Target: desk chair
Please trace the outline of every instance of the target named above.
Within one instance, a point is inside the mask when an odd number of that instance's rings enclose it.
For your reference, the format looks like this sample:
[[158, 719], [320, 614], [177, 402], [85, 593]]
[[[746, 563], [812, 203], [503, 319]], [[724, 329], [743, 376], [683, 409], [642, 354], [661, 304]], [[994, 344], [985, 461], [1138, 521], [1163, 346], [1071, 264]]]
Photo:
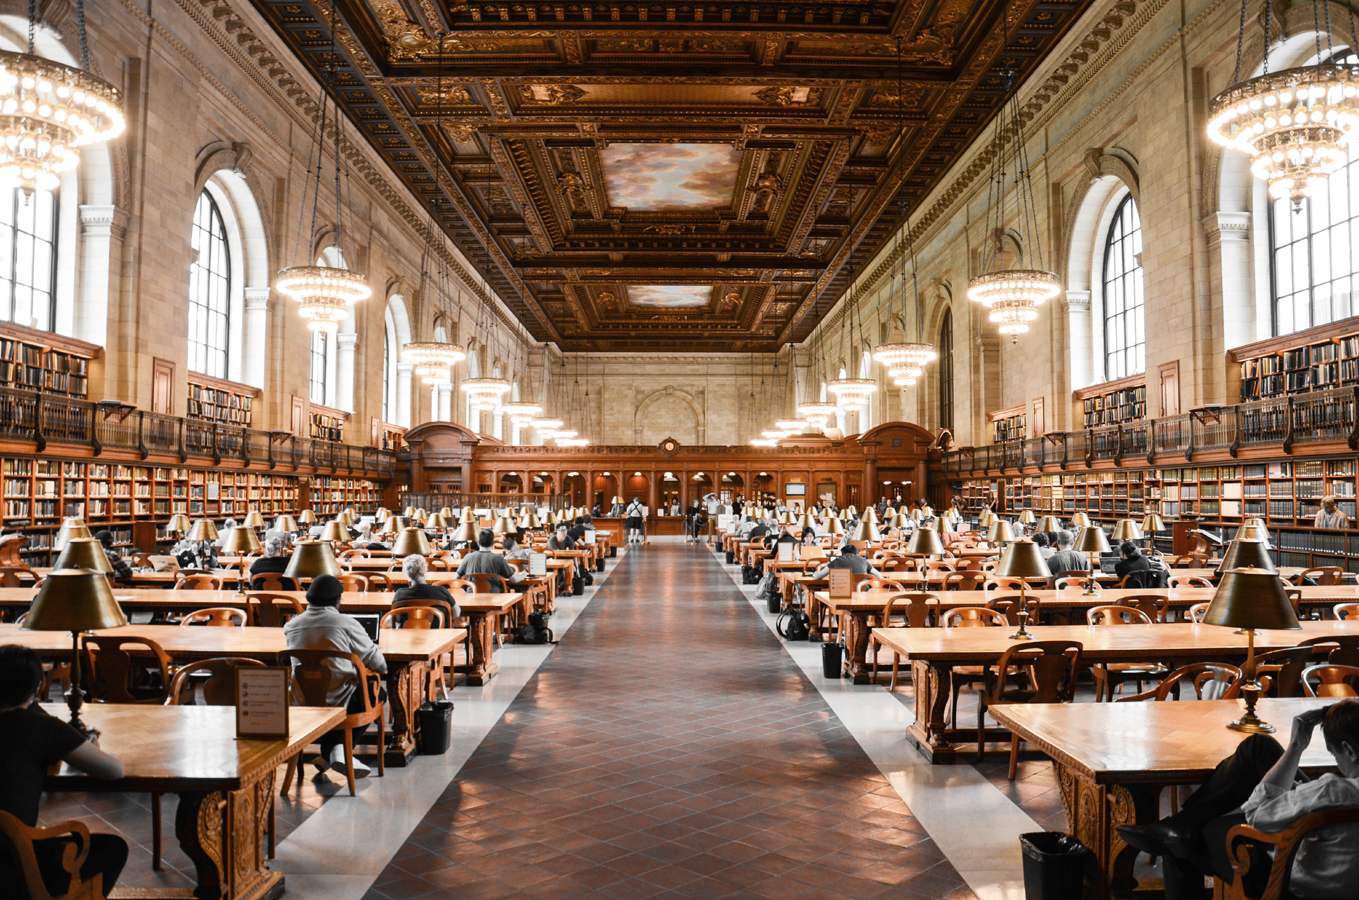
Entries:
[[197, 574], [188, 574], [178, 579], [173, 588], [177, 590], [221, 590], [223, 583], [222, 577], [215, 575], [203, 573]]
[[1359, 696], [1355, 686], [1359, 686], [1359, 667], [1344, 665], [1319, 664], [1307, 667], [1302, 674], [1302, 684], [1305, 697], [1345, 698]]
[[[1289, 896], [1289, 883], [1296, 854], [1312, 832], [1335, 825], [1359, 822], [1359, 807], [1310, 814], [1298, 820], [1281, 832], [1273, 834], [1261, 832], [1247, 825], [1236, 825], [1226, 835], [1228, 857], [1233, 868], [1233, 879], [1229, 884], [1217, 878], [1214, 894], [1225, 900], [1247, 900], [1244, 882], [1254, 860], [1262, 865], [1269, 863], [1270, 870], [1266, 889], [1258, 900], [1286, 900]], [[1236, 853], [1236, 842], [1246, 840], [1274, 847], [1272, 862], [1267, 854]]]
[[[984, 607], [964, 607], [951, 610], [943, 616], [943, 625], [947, 628], [982, 627], [1006, 627], [1010, 625], [1003, 613], [997, 610]], [[950, 669], [950, 686], [951, 710], [948, 722], [956, 728], [958, 698], [962, 687], [973, 687], [979, 679], [989, 686], [992, 675], [992, 667], [987, 665], [979, 666], [955, 666]]]
[[1324, 650], [1327, 654], [1326, 662], [1333, 665], [1359, 666], [1359, 635], [1334, 635], [1309, 638], [1299, 642], [1298, 646], [1308, 645]]
[[1344, 573], [1342, 567], [1335, 566], [1331, 567], [1315, 567], [1306, 569], [1293, 578], [1293, 583], [1300, 586], [1304, 584], [1306, 579], [1311, 578], [1319, 585], [1330, 586], [1342, 584]]
[[242, 627], [247, 624], [248, 614], [246, 610], [228, 607], [202, 609], [186, 614], [179, 622], [179, 626]]
[[253, 592], [246, 596], [246, 608], [251, 626], [264, 627], [282, 627], [288, 620], [304, 611], [300, 601], [291, 595], [265, 592]]
[[[1144, 680], [1151, 678], [1160, 678], [1169, 671], [1162, 665], [1151, 663], [1099, 663], [1091, 666], [1091, 672], [1096, 688], [1096, 702], [1112, 701], [1114, 690], [1122, 685], [1125, 680], [1136, 680], [1138, 693], [1142, 693]], [[1099, 605], [1086, 610], [1087, 624], [1092, 627], [1127, 625], [1150, 625], [1155, 623], [1147, 611], [1135, 605]]]
[[[353, 732], [376, 721], [378, 725], [377, 755], [379, 775], [385, 775], [385, 750], [386, 742], [385, 701], [375, 698], [370, 688], [376, 678], [357, 655], [339, 651], [314, 649], [310, 650], [285, 650], [279, 657], [281, 663], [291, 666], [294, 686], [303, 697], [302, 706], [328, 706], [327, 696], [338, 675], [326, 662], [333, 660], [347, 660], [357, 674], [357, 690], [361, 691], [363, 706], [358, 712], [348, 714], [336, 727], [344, 731], [345, 763], [348, 786], [351, 797], [355, 795]], [[285, 796], [300, 765], [300, 753], [288, 763], [281, 795]]]
[[[899, 593], [888, 600], [877, 618], [876, 627], [902, 627], [921, 628], [928, 627], [931, 613], [930, 601], [938, 602], [938, 598], [933, 594], [925, 592], [902, 592], [899, 586], [892, 586]], [[879, 661], [878, 656], [877, 641], [871, 630], [868, 640], [873, 659], [872, 678], [876, 684]], [[892, 675], [888, 690], [895, 690], [899, 677], [900, 653], [892, 651]]]
[[[106, 896], [102, 884], [102, 875], [96, 875], [89, 881], [81, 881], [79, 873], [90, 851], [91, 835], [86, 825], [76, 820], [65, 821], [54, 826], [31, 828], [10, 814], [0, 810], [0, 839], [9, 844], [18, 864], [19, 874], [32, 900], [103, 900]], [[37, 841], [64, 837], [75, 838], [75, 844], [64, 853], [61, 860], [62, 868], [70, 875], [70, 884], [65, 892], [55, 896], [45, 889], [33, 845]]]
[[1192, 588], [1213, 588], [1214, 586], [1210, 580], [1202, 576], [1179, 574], [1170, 576], [1168, 582], [1169, 589]]
[[1301, 694], [1302, 673], [1315, 649], [1312, 645], [1304, 644], [1299, 646], [1278, 649], [1256, 654], [1256, 666], [1257, 678], [1264, 688], [1262, 696], [1281, 697], [1295, 697]]
[[260, 573], [250, 578], [251, 591], [257, 591], [275, 592], [300, 590], [300, 586], [296, 580], [278, 573]]
[[1146, 614], [1151, 624], [1165, 624], [1168, 620], [1169, 597], [1157, 594], [1122, 596], [1117, 601], [1118, 606], [1138, 609]]
[[[985, 753], [984, 716], [989, 705], [1005, 703], [1070, 703], [1073, 696], [1083, 645], [1075, 641], [1034, 641], [1016, 644], [1006, 649], [998, 662], [996, 679], [992, 685], [979, 691], [977, 720], [978, 762], [983, 761]], [[1017, 671], [1027, 669], [1030, 687], [1007, 690], [1012, 665]], [[1016, 773], [1020, 740], [1018, 734], [1012, 734], [1008, 778], [1013, 781]]]
[[366, 576], [347, 572], [338, 577], [344, 592], [365, 592], [369, 591], [368, 580]]
[[[429, 601], [430, 605], [405, 605], [383, 613], [379, 622], [379, 629], [400, 629], [427, 630], [446, 627], [445, 623], [451, 620], [447, 605], [440, 601]], [[435, 690], [436, 678], [444, 700], [449, 696], [448, 672], [452, 664], [451, 653], [446, 655], [430, 670], [426, 693], [428, 701], [433, 702], [437, 699]]]
[[1359, 618], [1359, 603], [1339, 603], [1334, 606], [1332, 610], [1335, 617], [1340, 620], [1345, 620], [1353, 618]]

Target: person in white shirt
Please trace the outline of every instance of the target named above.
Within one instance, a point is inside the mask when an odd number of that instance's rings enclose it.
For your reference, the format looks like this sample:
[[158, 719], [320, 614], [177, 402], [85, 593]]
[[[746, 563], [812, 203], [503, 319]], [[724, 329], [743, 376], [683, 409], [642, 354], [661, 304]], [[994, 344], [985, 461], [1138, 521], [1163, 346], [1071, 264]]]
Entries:
[[627, 544], [642, 543], [644, 534], [644, 523], [647, 512], [647, 507], [641, 501], [639, 497], [634, 497], [627, 507], [625, 513], [625, 528], [627, 532]]
[[708, 517], [708, 521], [706, 537], [706, 543], [711, 544], [713, 532], [716, 525], [717, 516], [723, 511], [723, 505], [721, 501], [715, 493], [710, 493], [704, 496], [704, 501]]

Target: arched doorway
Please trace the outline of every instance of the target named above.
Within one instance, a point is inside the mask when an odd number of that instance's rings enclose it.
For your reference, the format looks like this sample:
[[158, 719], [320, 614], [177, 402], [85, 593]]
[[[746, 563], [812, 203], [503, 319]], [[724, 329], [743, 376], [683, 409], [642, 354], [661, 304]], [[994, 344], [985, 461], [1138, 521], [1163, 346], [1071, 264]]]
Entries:
[[670, 515], [678, 511], [678, 515], [684, 515], [681, 481], [673, 472], [668, 471], [663, 473], [659, 483], [659, 500], [661, 508], [658, 512], [664, 515]]
[[714, 490], [714, 483], [711, 473], [697, 472], [689, 480], [689, 500], [697, 500], [701, 503], [704, 496]]
[[566, 474], [563, 479], [562, 490], [565, 495], [565, 501], [568, 506], [583, 506], [586, 501], [586, 486], [584, 477], [580, 472], [573, 471]]
[[739, 496], [745, 499], [745, 478], [736, 472], [728, 472], [721, 475], [719, 495], [725, 502], [730, 503]]
[[775, 477], [765, 472], [760, 472], [754, 479], [749, 499], [766, 508], [773, 508], [777, 502], [777, 481]]
[[633, 499], [639, 498], [643, 504], [650, 505], [651, 501], [649, 477], [638, 471], [634, 471], [625, 478], [622, 494], [624, 505], [630, 504]]
[[510, 472], [501, 474], [497, 488], [497, 493], [506, 494], [517, 494], [524, 493], [523, 478], [518, 473]]
[[550, 474], [546, 472], [534, 473], [531, 479], [531, 492], [549, 495], [554, 494], [556, 490], [554, 477]]
[[595, 475], [592, 487], [591, 506], [597, 502], [603, 512], [607, 513], [611, 508], [614, 497], [619, 495], [617, 476], [610, 472], [602, 472]]

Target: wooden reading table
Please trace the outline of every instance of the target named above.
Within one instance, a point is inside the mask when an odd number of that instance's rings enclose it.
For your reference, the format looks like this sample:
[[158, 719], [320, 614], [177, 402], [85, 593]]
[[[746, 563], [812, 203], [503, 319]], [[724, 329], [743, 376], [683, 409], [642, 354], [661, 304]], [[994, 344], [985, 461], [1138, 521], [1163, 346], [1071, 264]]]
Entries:
[[[1010, 639], [1013, 628], [985, 627], [977, 628], [874, 628], [873, 635], [886, 648], [898, 653], [912, 664], [915, 720], [906, 734], [933, 763], [954, 762], [961, 754], [953, 741], [973, 743], [977, 730], [945, 726], [945, 714], [949, 699], [950, 672], [955, 666], [994, 665], [1007, 648], [1019, 642]], [[1038, 640], [1071, 640], [1083, 644], [1082, 663], [1159, 661], [1174, 666], [1200, 661], [1240, 661], [1246, 657], [1246, 636], [1226, 627], [1172, 623], [1151, 625], [1085, 626], [1038, 626], [1027, 629]], [[1359, 620], [1303, 621], [1301, 631], [1259, 631], [1255, 640], [1257, 652], [1292, 647], [1305, 639], [1330, 635], [1359, 635]], [[988, 740], [1000, 740], [1008, 736], [996, 730]], [[1105, 704], [1082, 704], [1081, 709], [1093, 709]]]
[[[150, 896], [188, 897], [203, 900], [264, 900], [283, 894], [284, 876], [267, 868], [263, 837], [270, 823], [277, 768], [342, 721], [346, 713], [340, 708], [292, 707], [289, 712], [289, 733], [286, 739], [236, 739], [235, 707], [96, 704], [84, 705], [81, 719], [101, 732], [100, 747], [124, 761], [125, 777], [115, 780], [94, 779], [64, 764], [44, 782], [48, 791], [130, 791], [179, 794], [174, 829], [182, 849], [196, 866], [197, 886], [190, 891], [157, 891]], [[63, 705], [43, 704], [47, 711], [63, 721], [69, 716]], [[115, 896], [127, 895], [115, 888]]]
[[[1164, 786], [1202, 784], [1221, 760], [1231, 755], [1246, 735], [1224, 727], [1242, 714], [1243, 706], [1239, 701], [1200, 701], [1087, 704], [994, 705], [988, 710], [998, 722], [1052, 758], [1071, 833], [1095, 854], [1098, 863], [1096, 887], [1100, 899], [1140, 887], [1132, 874], [1136, 852], [1117, 835], [1115, 826], [1148, 823], [1159, 819], [1159, 794]], [[1306, 709], [1333, 704], [1335, 699], [1262, 699], [1256, 708], [1260, 716], [1278, 729], [1277, 735], [1286, 743], [1294, 716]], [[1336, 765], [1318, 731], [1302, 758], [1302, 768], [1314, 776]]]

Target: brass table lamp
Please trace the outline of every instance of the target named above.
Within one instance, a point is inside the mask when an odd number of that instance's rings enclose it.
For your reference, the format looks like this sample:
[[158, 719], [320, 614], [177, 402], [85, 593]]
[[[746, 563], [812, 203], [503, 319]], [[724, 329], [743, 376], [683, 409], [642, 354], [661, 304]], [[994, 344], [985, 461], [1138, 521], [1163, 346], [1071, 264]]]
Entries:
[[908, 555], [915, 555], [926, 556], [941, 555], [946, 551], [939, 533], [931, 528], [922, 526], [916, 529], [908, 541], [905, 551]]
[[1082, 528], [1090, 527], [1091, 523], [1086, 513], [1078, 511], [1073, 514], [1071, 518], [1071, 524], [1073, 527]]
[[188, 516], [182, 513], [172, 515], [166, 526], [167, 539], [178, 540], [171, 535], [177, 535], [180, 540], [189, 532], [192, 527], [192, 523]]
[[340, 520], [332, 520], [325, 525], [319, 540], [329, 542], [341, 542], [348, 541], [350, 536], [346, 527]]
[[214, 524], [211, 520], [203, 519], [196, 522], [188, 535], [188, 540], [199, 542], [215, 542], [220, 536]]
[[262, 545], [252, 527], [243, 525], [230, 529], [223, 542], [222, 549], [238, 554], [240, 571], [238, 579], [238, 597], [243, 597], [246, 593], [246, 554], [257, 553], [262, 550]]
[[479, 523], [471, 506], [464, 506], [459, 521], [462, 523], [470, 523], [474, 525], [480, 524]]
[[542, 524], [532, 509], [529, 509], [527, 513], [519, 520], [518, 527], [523, 531], [537, 531], [542, 529]]
[[889, 523], [889, 527], [896, 529], [902, 529], [907, 527], [907, 522], [912, 521], [908, 515], [904, 515], [898, 512], [893, 515]]
[[266, 521], [262, 515], [258, 510], [251, 510], [246, 515], [242, 523], [246, 528], [257, 529], [266, 527]]
[[[1111, 547], [1101, 528], [1097, 526], [1088, 526], [1083, 528], [1078, 535], [1073, 549], [1088, 554], [1097, 553], [1101, 554], [1111, 552]], [[1099, 591], [1093, 563], [1083, 596], [1095, 596]]]
[[112, 593], [108, 580], [103, 574], [91, 570], [60, 568], [50, 572], [39, 589], [24, 620], [22, 628], [39, 631], [70, 631], [73, 639], [71, 686], [65, 695], [70, 714], [69, 724], [88, 739], [97, 739], [99, 733], [80, 720], [80, 710], [84, 701], [81, 668], [81, 635], [88, 631], [125, 626], [128, 622]]
[[1245, 524], [1241, 525], [1236, 532], [1234, 540], [1238, 541], [1245, 540], [1258, 540], [1268, 547], [1269, 539], [1269, 534], [1267, 528], [1262, 524], [1255, 524], [1260, 520], [1250, 520]]
[[323, 540], [305, 540], [298, 542], [283, 575], [296, 580], [311, 579], [327, 574], [338, 577], [342, 572], [330, 543]]
[[318, 519], [314, 511], [309, 508], [301, 511], [297, 518], [300, 523], [310, 526], [316, 524]]
[[500, 515], [495, 521], [492, 527], [493, 534], [500, 535], [517, 533], [518, 529], [513, 520], [508, 515]]
[[843, 526], [838, 516], [831, 516], [824, 521], [824, 533], [832, 535], [841, 535], [845, 533]]
[[284, 514], [277, 517], [274, 523], [274, 529], [287, 534], [293, 534], [298, 532], [298, 525], [293, 516]]
[[1277, 570], [1263, 541], [1257, 539], [1233, 540], [1229, 545], [1215, 573], [1221, 575], [1232, 569], [1245, 568], [1261, 569], [1273, 573], [1277, 576]]
[[113, 574], [113, 569], [100, 542], [92, 538], [74, 538], [69, 540], [54, 562], [53, 569], [79, 569], [109, 575]]
[[1020, 580], [1021, 607], [1016, 613], [1020, 626], [1017, 632], [1009, 636], [1011, 640], [1031, 640], [1035, 637], [1027, 631], [1026, 626], [1029, 615], [1026, 600], [1028, 578], [1039, 577], [1047, 577], [1050, 573], [1037, 545], [1026, 538], [1012, 541], [1006, 549], [995, 571], [996, 577], [1012, 577]]
[[428, 556], [433, 552], [433, 548], [423, 530], [413, 527], [403, 529], [393, 544], [391, 552], [393, 557], [404, 557], [412, 555]]
[[478, 526], [469, 522], [463, 522], [451, 533], [450, 540], [456, 543], [458, 542], [475, 544], [478, 538]]
[[92, 538], [92, 534], [83, 520], [77, 517], [71, 517], [63, 520], [61, 527], [53, 542], [53, 549], [58, 552], [63, 549], [68, 541], [74, 538]]
[[1241, 691], [1246, 707], [1245, 715], [1226, 726], [1233, 730], [1248, 733], [1272, 733], [1277, 729], [1257, 717], [1255, 707], [1262, 689], [1257, 679], [1254, 645], [1255, 629], [1296, 630], [1302, 629], [1292, 605], [1276, 572], [1255, 568], [1234, 568], [1225, 573], [1204, 615], [1203, 624], [1244, 629], [1247, 635], [1247, 658], [1242, 668], [1244, 680]]
[[441, 513], [434, 513], [428, 517], [424, 524], [426, 529], [441, 530], [446, 530], [448, 526], [447, 518]]
[[875, 523], [865, 518], [860, 520], [850, 537], [851, 541], [872, 542], [881, 540], [881, 536], [877, 528]]
[[1021, 524], [1029, 525], [1036, 522], [1036, 517], [1031, 509], [1025, 509], [1020, 512], [1018, 520]]
[[1062, 530], [1059, 520], [1055, 516], [1049, 515], [1045, 515], [1040, 518], [1036, 524], [1036, 529], [1038, 532], [1051, 533], [1056, 533]]
[[875, 525], [879, 523], [878, 517], [873, 507], [869, 506], [865, 511], [862, 517], [863, 521], [871, 522]]
[[1118, 521], [1111, 536], [1111, 540], [1116, 542], [1141, 540], [1144, 536], [1133, 519], [1125, 518]]
[[988, 531], [987, 541], [991, 543], [1002, 544], [1011, 543], [1015, 541], [1015, 536], [1009, 523], [998, 517], [993, 517], [994, 520]]

